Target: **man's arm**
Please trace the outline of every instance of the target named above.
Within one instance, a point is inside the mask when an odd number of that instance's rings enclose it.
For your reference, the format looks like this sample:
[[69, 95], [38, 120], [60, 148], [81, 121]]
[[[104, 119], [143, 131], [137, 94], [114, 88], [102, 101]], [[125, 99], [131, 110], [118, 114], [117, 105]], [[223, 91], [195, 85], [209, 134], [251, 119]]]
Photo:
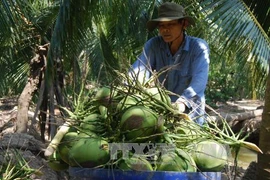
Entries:
[[151, 51], [150, 50], [151, 45], [151, 41], [148, 41], [144, 46], [142, 53], [139, 56], [136, 61], [132, 64], [132, 68], [129, 71], [129, 75], [133, 80], [138, 81], [142, 84], [143, 84], [149, 79], [151, 75], [151, 71], [150, 58]]
[[200, 42], [198, 47], [195, 52], [197, 52], [194, 56], [194, 58], [191, 67], [192, 78], [190, 83], [189, 85], [184, 91], [180, 98], [177, 99], [176, 103], [181, 104], [180, 106], [180, 110], [184, 113], [186, 107], [191, 108], [192, 106], [190, 102], [195, 101], [199, 98], [204, 95], [204, 91], [205, 91], [208, 79], [209, 65], [210, 61], [209, 56], [210, 51], [206, 42], [202, 41], [203, 42]]

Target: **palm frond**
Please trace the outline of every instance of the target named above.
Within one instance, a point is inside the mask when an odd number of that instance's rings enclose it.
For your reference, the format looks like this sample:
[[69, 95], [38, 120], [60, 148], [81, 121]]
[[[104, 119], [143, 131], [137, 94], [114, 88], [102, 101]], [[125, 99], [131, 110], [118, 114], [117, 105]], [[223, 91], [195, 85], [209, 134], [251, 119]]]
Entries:
[[270, 11], [269, 9], [270, 5], [270, 1], [266, 1], [250, 0], [243, 0], [252, 13], [256, 18], [256, 19], [262, 27], [269, 37], [270, 33], [270, 20], [269, 22], [270, 16]]
[[0, 62], [2, 71], [0, 73], [2, 77], [7, 77], [0, 79], [0, 83], [2, 92], [6, 92], [11, 88], [14, 93], [18, 93], [21, 91], [24, 84], [27, 79], [27, 74], [29, 69], [28, 64], [33, 56], [35, 48], [38, 43], [40, 37], [35, 31], [33, 24], [29, 18], [29, 17], [36, 16], [33, 11], [33, 6], [28, 1], [16, 0], [18, 1], [7, 0], [3, 0], [0, 4]]
[[224, 0], [218, 0], [214, 1], [210, 0], [205, 0], [201, 5], [203, 9], [202, 9], [207, 15], [206, 17], [209, 22], [210, 20], [211, 27], [219, 30], [214, 32], [219, 34], [219, 36], [223, 36], [227, 37], [226, 44], [220, 43], [226, 50], [226, 47], [233, 46], [235, 42], [239, 39], [244, 38], [245, 40], [241, 42], [241, 46], [246, 44], [250, 44], [251, 48], [249, 55], [249, 59], [245, 59], [248, 61], [259, 61], [264, 72], [268, 70], [268, 63], [270, 55], [270, 42], [268, 37], [266, 33], [254, 16], [244, 3], [243, 1], [235, 0], [228, 1]]

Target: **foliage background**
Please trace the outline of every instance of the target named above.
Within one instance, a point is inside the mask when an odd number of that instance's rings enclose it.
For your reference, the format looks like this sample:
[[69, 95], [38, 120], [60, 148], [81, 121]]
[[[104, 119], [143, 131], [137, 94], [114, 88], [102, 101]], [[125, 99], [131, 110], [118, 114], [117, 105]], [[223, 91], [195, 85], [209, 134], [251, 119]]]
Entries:
[[[83, 84], [90, 85], [94, 83], [108, 84], [118, 80], [114, 70], [125, 72], [130, 64], [135, 61], [137, 55], [141, 52], [143, 45], [147, 39], [157, 35], [157, 31], [148, 34], [145, 27], [146, 21], [157, 15], [157, 7], [164, 1], [158, 0], [101, 0], [45, 0], [41, 1], [31, 0], [0, 0], [0, 96], [6, 96], [19, 95], [28, 81], [30, 60], [34, 57], [38, 46], [50, 43], [50, 48], [47, 55], [45, 79], [47, 87], [57, 86], [60, 75], [65, 78], [65, 86], [61, 90], [63, 96], [69, 99], [76, 100]], [[211, 62], [208, 87], [206, 93], [207, 103], [214, 106], [217, 101], [235, 100], [244, 98], [253, 99], [264, 99], [266, 79], [269, 71], [270, 51], [270, 42], [269, 38], [270, 30], [270, 0], [174, 0], [187, 8], [187, 12], [196, 19], [196, 27], [189, 29], [187, 34], [203, 38], [209, 43], [211, 50]], [[269, 149], [268, 145], [269, 133], [259, 135], [265, 139], [263, 151]], [[269, 113], [266, 112], [263, 120], [265, 128], [269, 127]], [[262, 155], [261, 161], [265, 161], [265, 167], [269, 166], [268, 153]], [[33, 101], [37, 101], [39, 90], [37, 90]]]
[[[29, 70], [29, 62], [34, 55], [37, 46], [50, 43], [50, 49], [47, 59], [47, 85], [56, 80], [58, 76], [54, 67], [56, 61], [60, 60], [63, 67], [62, 71], [66, 83], [64, 94], [76, 96], [79, 91], [81, 82], [91, 83], [95, 81], [105, 84], [117, 79], [113, 70], [124, 72], [131, 63], [135, 61], [147, 39], [157, 35], [157, 31], [148, 34], [145, 26], [146, 22], [157, 14], [157, 6], [164, 1], [146, 0], [136, 1], [132, 0], [122, 1], [112, 1], [108, 0], [100, 1], [49, 0], [45, 1], [2, 0], [0, 6], [0, 66], [1, 70], [0, 89], [0, 96], [19, 95], [27, 81]], [[269, 1], [241, 0], [205, 0], [201, 1], [189, 0], [180, 1], [174, 0], [186, 7], [188, 13], [196, 19], [196, 27], [188, 29], [188, 34], [206, 39], [211, 48], [211, 63], [209, 77], [209, 82], [206, 95], [209, 104], [219, 101], [235, 100], [244, 98], [255, 99], [263, 99], [268, 68], [270, 47], [269, 42]]]

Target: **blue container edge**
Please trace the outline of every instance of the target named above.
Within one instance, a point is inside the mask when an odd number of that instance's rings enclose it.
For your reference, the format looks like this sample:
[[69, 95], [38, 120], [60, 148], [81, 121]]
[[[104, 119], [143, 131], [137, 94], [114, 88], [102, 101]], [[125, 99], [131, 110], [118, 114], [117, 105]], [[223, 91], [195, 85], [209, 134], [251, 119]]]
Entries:
[[140, 179], [145, 180], [160, 180], [164, 179], [169, 180], [221, 180], [221, 172], [186, 172], [164, 171], [135, 171], [129, 170], [125, 171], [117, 169], [112, 169], [90, 168], [70, 167], [69, 170], [69, 175], [72, 177], [81, 178], [79, 179], [96, 180], [127, 180], [125, 179], [132, 180], [136, 180]]

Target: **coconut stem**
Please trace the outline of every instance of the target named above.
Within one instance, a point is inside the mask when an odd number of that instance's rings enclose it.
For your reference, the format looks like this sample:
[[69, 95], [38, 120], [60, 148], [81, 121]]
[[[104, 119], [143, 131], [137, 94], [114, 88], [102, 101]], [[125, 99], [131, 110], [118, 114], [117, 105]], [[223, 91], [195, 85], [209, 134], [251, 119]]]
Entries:
[[53, 154], [57, 148], [65, 134], [67, 133], [69, 129], [71, 124], [69, 122], [65, 122], [59, 129], [57, 133], [52, 140], [45, 151], [44, 155], [47, 156], [49, 156]]

